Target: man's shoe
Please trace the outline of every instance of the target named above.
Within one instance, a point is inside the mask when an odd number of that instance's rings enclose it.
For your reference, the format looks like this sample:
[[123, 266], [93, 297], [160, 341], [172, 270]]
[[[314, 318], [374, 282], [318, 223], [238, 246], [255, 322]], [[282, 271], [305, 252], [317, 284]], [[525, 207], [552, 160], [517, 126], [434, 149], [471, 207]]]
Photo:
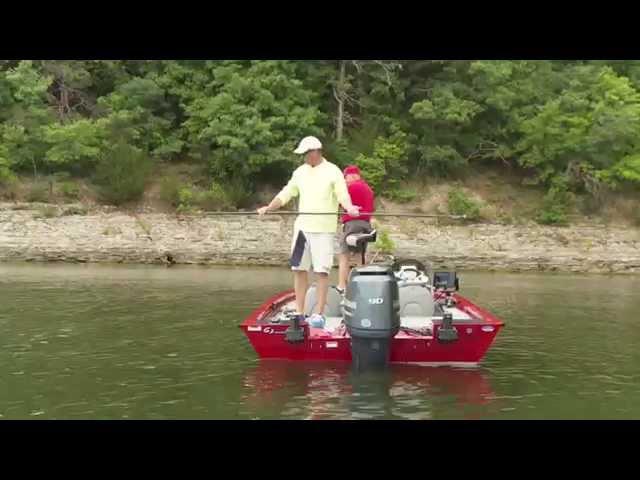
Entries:
[[314, 313], [314, 314], [310, 316], [307, 320], [307, 321], [311, 327], [316, 328], [324, 328], [326, 321], [324, 316], [320, 314]]

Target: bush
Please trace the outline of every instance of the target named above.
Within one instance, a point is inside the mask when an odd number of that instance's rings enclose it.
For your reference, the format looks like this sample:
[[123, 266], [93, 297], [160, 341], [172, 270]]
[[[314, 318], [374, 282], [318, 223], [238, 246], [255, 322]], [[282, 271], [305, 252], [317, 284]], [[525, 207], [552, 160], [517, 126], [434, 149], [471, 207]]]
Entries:
[[225, 189], [218, 183], [214, 182], [209, 190], [200, 194], [198, 199], [198, 203], [201, 208], [206, 211], [215, 211], [232, 209], [236, 207], [231, 200], [227, 189]]
[[389, 235], [387, 231], [381, 228], [377, 229], [378, 234], [375, 244], [379, 252], [383, 254], [393, 254], [395, 248], [395, 244]]
[[11, 200], [15, 200], [17, 196], [18, 192], [18, 186], [19, 182], [13, 173], [9, 169], [5, 169], [0, 164], [0, 198], [3, 198]]
[[44, 140], [49, 147], [46, 154], [46, 160], [49, 165], [57, 167], [61, 166], [75, 170], [86, 171], [94, 166], [97, 159], [104, 148], [106, 131], [103, 125], [91, 119], [79, 119], [73, 122], [63, 123], [55, 123], [43, 127]]
[[562, 179], [555, 179], [551, 187], [543, 200], [542, 207], [536, 218], [537, 222], [544, 225], [563, 225], [567, 224], [567, 212], [573, 202], [573, 196], [567, 189], [566, 181]]
[[391, 200], [396, 201], [400, 203], [407, 203], [413, 201], [417, 196], [417, 192], [412, 189], [408, 190], [396, 190], [389, 192], [389, 196]]
[[50, 187], [48, 183], [40, 181], [31, 185], [26, 195], [26, 200], [29, 202], [37, 202], [46, 203], [49, 201]]
[[475, 201], [469, 197], [459, 188], [453, 188], [448, 195], [448, 208], [450, 213], [454, 215], [465, 215], [470, 220], [475, 220], [480, 218], [480, 205]]
[[557, 205], [552, 206], [543, 208], [536, 218], [536, 220], [539, 224], [546, 225], [563, 225], [567, 224], [567, 220], [566, 215], [563, 208]]
[[38, 213], [36, 216], [38, 218], [53, 218], [58, 216], [58, 210], [56, 207], [47, 205], [43, 207], [39, 208]]
[[189, 207], [193, 205], [196, 196], [190, 187], [184, 187], [179, 188], [178, 193], [178, 206]]
[[460, 154], [456, 149], [448, 145], [443, 146], [439, 145], [433, 146], [423, 146], [419, 148], [419, 161], [418, 165], [421, 170], [425, 171], [434, 176], [444, 177], [463, 173], [468, 165], [468, 162]]
[[59, 186], [61, 192], [65, 198], [70, 199], [78, 199], [80, 195], [80, 190], [79, 186], [75, 183], [71, 181], [63, 181]]
[[162, 179], [160, 183], [160, 198], [174, 207], [180, 206], [180, 198], [179, 193], [182, 186], [180, 180], [177, 176], [167, 176]]
[[[353, 163], [358, 154], [357, 152], [353, 150], [347, 142], [344, 140], [333, 142], [329, 141], [324, 145], [325, 157], [332, 160], [330, 161], [342, 169], [348, 165]], [[374, 138], [370, 138], [370, 142], [373, 143]]]
[[15, 176], [10, 169], [4, 166], [0, 163], [0, 187], [4, 187], [7, 186], [15, 181]]
[[[224, 186], [220, 186], [223, 190], [229, 207], [242, 208], [249, 207], [253, 197], [253, 192], [248, 182], [236, 178], [228, 182], [226, 182]], [[216, 185], [215, 181], [213, 185]]]
[[191, 187], [186, 186], [178, 188], [177, 195], [177, 203], [176, 212], [179, 213], [189, 214], [194, 212], [196, 209], [194, 204], [197, 200], [198, 195], [192, 191]]
[[96, 171], [96, 182], [102, 187], [100, 192], [103, 200], [116, 205], [141, 198], [151, 169], [151, 161], [141, 150], [120, 141], [115, 147], [102, 158]]
[[387, 193], [394, 192], [399, 190], [399, 182], [407, 175], [407, 158], [409, 145], [406, 134], [400, 130], [396, 128], [391, 136], [385, 137], [378, 137], [374, 142], [373, 153], [370, 155], [360, 154], [356, 159], [354, 163], [359, 166], [363, 173], [363, 177], [370, 185], [375, 192]]

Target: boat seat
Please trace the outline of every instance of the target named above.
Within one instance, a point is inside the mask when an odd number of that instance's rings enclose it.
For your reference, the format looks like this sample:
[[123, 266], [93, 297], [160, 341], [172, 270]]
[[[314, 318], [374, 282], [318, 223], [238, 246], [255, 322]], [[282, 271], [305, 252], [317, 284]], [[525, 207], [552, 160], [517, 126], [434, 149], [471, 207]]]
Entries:
[[365, 263], [365, 256], [367, 249], [367, 243], [376, 242], [377, 238], [377, 230], [374, 229], [368, 230], [369, 229], [358, 232], [351, 233], [345, 236], [345, 242], [350, 252], [354, 253], [359, 252], [361, 255], [361, 259], [363, 266]]
[[345, 242], [349, 247], [355, 251], [359, 251], [369, 243], [377, 241], [377, 232], [374, 228], [373, 230], [367, 232], [351, 233], [345, 237]]
[[326, 316], [325, 318], [326, 322], [325, 323], [324, 330], [329, 331], [333, 331], [340, 326], [340, 325], [343, 321], [343, 317], [341, 315], [340, 317]]
[[400, 317], [432, 317], [434, 313], [435, 304], [431, 287], [426, 282], [420, 281], [402, 281], [398, 283], [399, 291]]
[[[340, 295], [334, 286], [330, 286], [327, 295], [327, 302], [324, 311], [325, 318], [330, 317], [338, 317], [342, 318], [342, 311], [341, 307], [342, 295]], [[310, 315], [312, 314], [317, 304], [317, 297], [316, 286], [314, 283], [308, 290], [305, 299], [305, 314]]]

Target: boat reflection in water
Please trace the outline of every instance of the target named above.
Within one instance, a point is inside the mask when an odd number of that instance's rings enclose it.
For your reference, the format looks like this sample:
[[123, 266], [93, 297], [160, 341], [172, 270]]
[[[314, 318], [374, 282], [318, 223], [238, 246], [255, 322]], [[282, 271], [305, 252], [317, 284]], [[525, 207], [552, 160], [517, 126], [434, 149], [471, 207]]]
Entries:
[[245, 375], [245, 395], [242, 402], [245, 409], [251, 411], [254, 418], [347, 419], [426, 419], [459, 417], [472, 419], [481, 417], [483, 408], [490, 403], [495, 396], [486, 374], [482, 369], [456, 369], [448, 367], [435, 368], [412, 365], [393, 365], [384, 371], [355, 373], [349, 364], [339, 363], [319, 364], [270, 360], [263, 360]]

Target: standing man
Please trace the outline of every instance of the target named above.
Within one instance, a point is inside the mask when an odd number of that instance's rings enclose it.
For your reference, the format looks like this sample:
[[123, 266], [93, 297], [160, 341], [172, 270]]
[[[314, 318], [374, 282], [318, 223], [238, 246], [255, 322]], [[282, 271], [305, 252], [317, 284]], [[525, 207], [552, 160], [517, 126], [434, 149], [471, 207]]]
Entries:
[[345, 238], [352, 233], [364, 233], [369, 232], [373, 229], [370, 223], [371, 217], [370, 213], [374, 212], [374, 204], [375, 200], [373, 191], [367, 183], [361, 177], [359, 168], [353, 164], [344, 169], [344, 174], [350, 197], [354, 205], [358, 207], [364, 214], [357, 216], [352, 216], [347, 213], [342, 216], [342, 231], [339, 237], [339, 277], [338, 290], [342, 295], [345, 290], [349, 272], [349, 262], [351, 254]]
[[298, 319], [304, 318], [305, 298], [308, 286], [308, 271], [312, 268], [316, 275], [318, 300], [316, 310], [308, 320], [313, 327], [324, 327], [324, 318], [323, 314], [328, 294], [329, 276], [333, 263], [333, 249], [337, 227], [338, 203], [352, 216], [357, 217], [360, 210], [352, 204], [343, 175], [337, 166], [323, 158], [321, 142], [314, 136], [303, 138], [294, 153], [304, 156], [304, 163], [294, 171], [288, 183], [267, 206], [260, 207], [257, 211], [260, 215], [273, 211], [288, 203], [291, 198], [299, 196], [299, 212], [336, 212], [328, 215], [298, 215], [294, 225], [294, 234], [291, 247], [291, 266], [294, 273], [294, 284]]

